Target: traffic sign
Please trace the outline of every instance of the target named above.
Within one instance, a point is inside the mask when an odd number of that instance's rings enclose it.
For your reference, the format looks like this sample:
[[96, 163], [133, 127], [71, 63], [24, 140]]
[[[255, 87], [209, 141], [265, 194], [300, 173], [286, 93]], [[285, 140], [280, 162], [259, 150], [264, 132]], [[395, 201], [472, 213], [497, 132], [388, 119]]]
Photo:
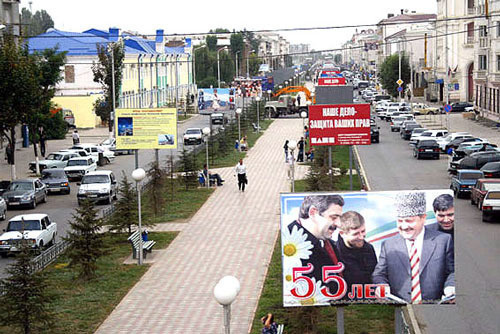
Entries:
[[444, 109], [447, 113], [451, 112], [452, 108], [452, 106], [450, 104], [446, 104], [444, 107]]
[[398, 79], [397, 83], [400, 87], [404, 82], [404, 81], [400, 79]]
[[400, 86], [397, 88], [398, 92], [402, 92], [403, 90], [404, 89]]

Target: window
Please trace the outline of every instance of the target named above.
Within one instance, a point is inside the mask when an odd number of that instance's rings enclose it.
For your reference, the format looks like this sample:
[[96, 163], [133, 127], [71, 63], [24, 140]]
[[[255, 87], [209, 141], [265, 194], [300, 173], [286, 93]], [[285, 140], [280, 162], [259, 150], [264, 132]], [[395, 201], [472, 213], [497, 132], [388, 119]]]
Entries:
[[500, 21], [497, 21], [497, 37], [500, 37]]
[[497, 55], [497, 71], [500, 72], [500, 55]]
[[65, 68], [65, 82], [68, 83], [74, 83], [75, 81], [75, 77], [74, 66], [72, 65], [66, 65]]
[[485, 55], [479, 55], [479, 62], [478, 60], [479, 66], [479, 70], [486, 70], [487, 68], [487, 56]]
[[480, 26], [479, 27], [479, 36], [482, 37], [487, 37], [488, 33], [487, 35], [487, 26], [483, 25], [482, 25]]

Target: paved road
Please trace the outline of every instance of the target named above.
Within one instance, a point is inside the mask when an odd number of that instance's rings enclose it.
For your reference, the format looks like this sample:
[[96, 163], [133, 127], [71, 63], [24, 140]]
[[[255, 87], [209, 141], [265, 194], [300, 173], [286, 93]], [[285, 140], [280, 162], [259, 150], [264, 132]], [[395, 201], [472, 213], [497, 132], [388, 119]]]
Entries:
[[[7, 212], [7, 219], [0, 223], [0, 229], [5, 229], [7, 225], [8, 220], [17, 215], [27, 213], [47, 213], [58, 225], [58, 237], [65, 236], [69, 228], [69, 221], [72, 217], [74, 210], [78, 206], [76, 196], [78, 189], [77, 182], [71, 182], [71, 195], [50, 195], [47, 203], [38, 205], [35, 210], [23, 209], [12, 209]], [[183, 145], [182, 137], [186, 129], [190, 127], [198, 127], [202, 128], [209, 125], [209, 115], [200, 115], [190, 119], [185, 122], [180, 124], [178, 129], [179, 147], [177, 150], [160, 150], [159, 155], [160, 163], [165, 166], [168, 158], [172, 152], [175, 160], [182, 151]], [[111, 170], [117, 175], [118, 179], [122, 179], [122, 170], [131, 181], [130, 175], [135, 168], [135, 159], [134, 155], [121, 155], [116, 157], [114, 162], [98, 169]], [[33, 149], [25, 149], [17, 152], [18, 156], [18, 178], [31, 176], [24, 169], [28, 161], [33, 160]], [[144, 168], [156, 158], [153, 150], [139, 150], [139, 166]], [[107, 134], [105, 130], [91, 132], [96, 136], [88, 137], [81, 136], [81, 143], [98, 143], [105, 139]], [[70, 139], [50, 142], [48, 152], [70, 147], [71, 143]], [[4, 271], [5, 267], [13, 261], [13, 256], [6, 259], [0, 259], [0, 278], [5, 276]], [[103, 209], [109, 205], [99, 205], [98, 208]], [[190, 151], [195, 146], [191, 145], [187, 147]], [[102, 133], [101, 137], [98, 136]]]
[[[500, 262], [498, 258], [500, 251], [500, 228], [499, 224], [482, 223], [480, 211], [471, 206], [468, 199], [457, 199], [455, 203], [456, 211], [456, 253], [457, 306], [422, 305], [415, 307], [416, 315], [425, 333], [451, 333], [456, 334], [467, 333], [500, 333]], [[373, 190], [436, 189], [448, 189], [450, 184], [450, 178], [446, 171], [448, 159], [442, 155], [440, 160], [415, 160], [407, 141], [400, 140], [399, 133], [391, 133], [388, 123], [378, 121], [381, 127], [380, 134], [381, 144], [357, 147], [369, 181]], [[481, 133], [474, 133], [481, 136], [494, 135], [489, 133], [485, 127]]]

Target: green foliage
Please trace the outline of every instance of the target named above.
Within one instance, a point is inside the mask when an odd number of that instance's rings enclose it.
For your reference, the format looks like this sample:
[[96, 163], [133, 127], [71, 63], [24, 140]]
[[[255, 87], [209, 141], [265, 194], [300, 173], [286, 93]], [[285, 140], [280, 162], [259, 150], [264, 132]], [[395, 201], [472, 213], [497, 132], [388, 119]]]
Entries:
[[23, 26], [24, 31], [24, 35], [29, 37], [36, 36], [40, 34], [44, 33], [50, 28], [54, 28], [54, 23], [51, 17], [45, 10], [37, 11], [33, 15], [30, 10], [26, 8], [22, 8], [21, 13], [21, 22]]
[[149, 203], [151, 209], [155, 217], [159, 214], [164, 205], [165, 201], [164, 196], [166, 173], [159, 165], [155, 160], [150, 164], [150, 168], [147, 172], [148, 180], [148, 191], [150, 200]]
[[70, 223], [71, 228], [64, 239], [70, 243], [67, 254], [70, 260], [70, 265], [77, 269], [79, 278], [85, 281], [89, 280], [95, 277], [95, 273], [97, 269], [97, 262], [99, 258], [106, 254], [105, 247], [103, 240], [103, 236], [100, 232], [102, 225], [102, 219], [98, 218], [97, 214], [97, 210], [92, 202], [88, 200], [84, 200], [76, 210], [76, 214], [73, 214], [73, 219]]
[[64, 139], [68, 128], [67, 124], [64, 120], [62, 112], [59, 112], [52, 116], [47, 118], [42, 121], [41, 125], [44, 129], [46, 139]]
[[258, 72], [260, 65], [265, 62], [254, 53], [253, 53], [249, 55], [249, 72], [250, 76], [256, 75]]
[[183, 150], [180, 157], [180, 168], [183, 175], [183, 179], [186, 191], [191, 188], [196, 188], [198, 185], [198, 173], [200, 169], [198, 165], [196, 159], [196, 155], [192, 152], [188, 152], [183, 146]]
[[338, 53], [339, 54], [335, 54], [334, 58], [334, 62], [337, 64], [341, 64], [342, 62], [342, 54]]
[[215, 35], [207, 35], [206, 40], [206, 42], [208, 50], [212, 51], [216, 51], [217, 47], [217, 36]]
[[[397, 53], [386, 58], [384, 62], [380, 65], [379, 77], [383, 87], [389, 94], [395, 97], [399, 94], [397, 90], [398, 86], [397, 81], [399, 77], [399, 57]], [[407, 56], [403, 54], [401, 60], [401, 79], [405, 82], [402, 86], [404, 92], [406, 88], [406, 84], [410, 82], [410, 68]]]
[[132, 231], [132, 225], [136, 225], [138, 221], [137, 202], [137, 193], [134, 188], [132, 182], [129, 181], [124, 171], [122, 171], [122, 176], [118, 190], [118, 198], [114, 205], [115, 210], [112, 216], [105, 222], [110, 225], [109, 230], [119, 232], [128, 231], [129, 235]]
[[2, 280], [0, 284], [3, 293], [0, 298], [0, 315], [2, 324], [15, 326], [19, 328], [25, 333], [31, 333], [33, 329], [38, 329], [42, 330], [52, 324], [53, 316], [48, 306], [50, 300], [47, 290], [47, 280], [43, 273], [37, 273], [32, 270], [32, 253], [31, 246], [26, 239], [22, 239], [20, 244], [21, 250], [16, 257], [16, 261], [7, 268], [8, 277]]
[[[307, 191], [325, 191], [338, 190], [338, 184], [341, 176], [335, 176], [329, 169], [329, 153], [327, 147], [322, 146], [320, 147], [316, 147], [314, 153], [314, 159], [308, 172], [306, 178], [307, 187]], [[338, 168], [341, 166], [332, 158], [332, 168]], [[334, 151], [332, 148], [332, 156], [336, 153]]]
[[212, 86], [213, 87], [217, 87], [218, 83], [217, 78], [212, 76], [209, 76], [198, 81], [198, 87], [208, 87]]
[[115, 104], [118, 108], [120, 89], [122, 82], [123, 63], [125, 55], [123, 41], [109, 44], [110, 45], [97, 45], [98, 62], [92, 64], [92, 69], [94, 77], [94, 82], [101, 83], [104, 93], [102, 100], [97, 100], [94, 106], [94, 110], [99, 117], [104, 121], [109, 123], [110, 131], [113, 125], [109, 122], [111, 113], [113, 109], [113, 65], [114, 68]]

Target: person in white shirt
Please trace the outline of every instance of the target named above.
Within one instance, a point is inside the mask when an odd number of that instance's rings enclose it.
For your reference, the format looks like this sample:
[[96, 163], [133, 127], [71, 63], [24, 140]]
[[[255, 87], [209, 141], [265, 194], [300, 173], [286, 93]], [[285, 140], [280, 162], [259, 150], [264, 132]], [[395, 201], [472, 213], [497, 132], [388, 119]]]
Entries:
[[293, 174], [294, 170], [294, 166], [295, 158], [293, 154], [294, 153], [289, 153], [286, 159], [287, 161], [287, 171], [288, 179], [292, 179]]
[[72, 135], [73, 143], [74, 145], [79, 144], [80, 140], [80, 138], [77, 130], [74, 130], [73, 134]]
[[240, 191], [244, 192], [245, 190], [245, 186], [247, 183], [246, 171], [246, 167], [243, 163], [243, 161], [244, 160], [240, 159], [238, 164], [236, 165], [235, 170], [236, 173], [238, 177], [238, 187]]

